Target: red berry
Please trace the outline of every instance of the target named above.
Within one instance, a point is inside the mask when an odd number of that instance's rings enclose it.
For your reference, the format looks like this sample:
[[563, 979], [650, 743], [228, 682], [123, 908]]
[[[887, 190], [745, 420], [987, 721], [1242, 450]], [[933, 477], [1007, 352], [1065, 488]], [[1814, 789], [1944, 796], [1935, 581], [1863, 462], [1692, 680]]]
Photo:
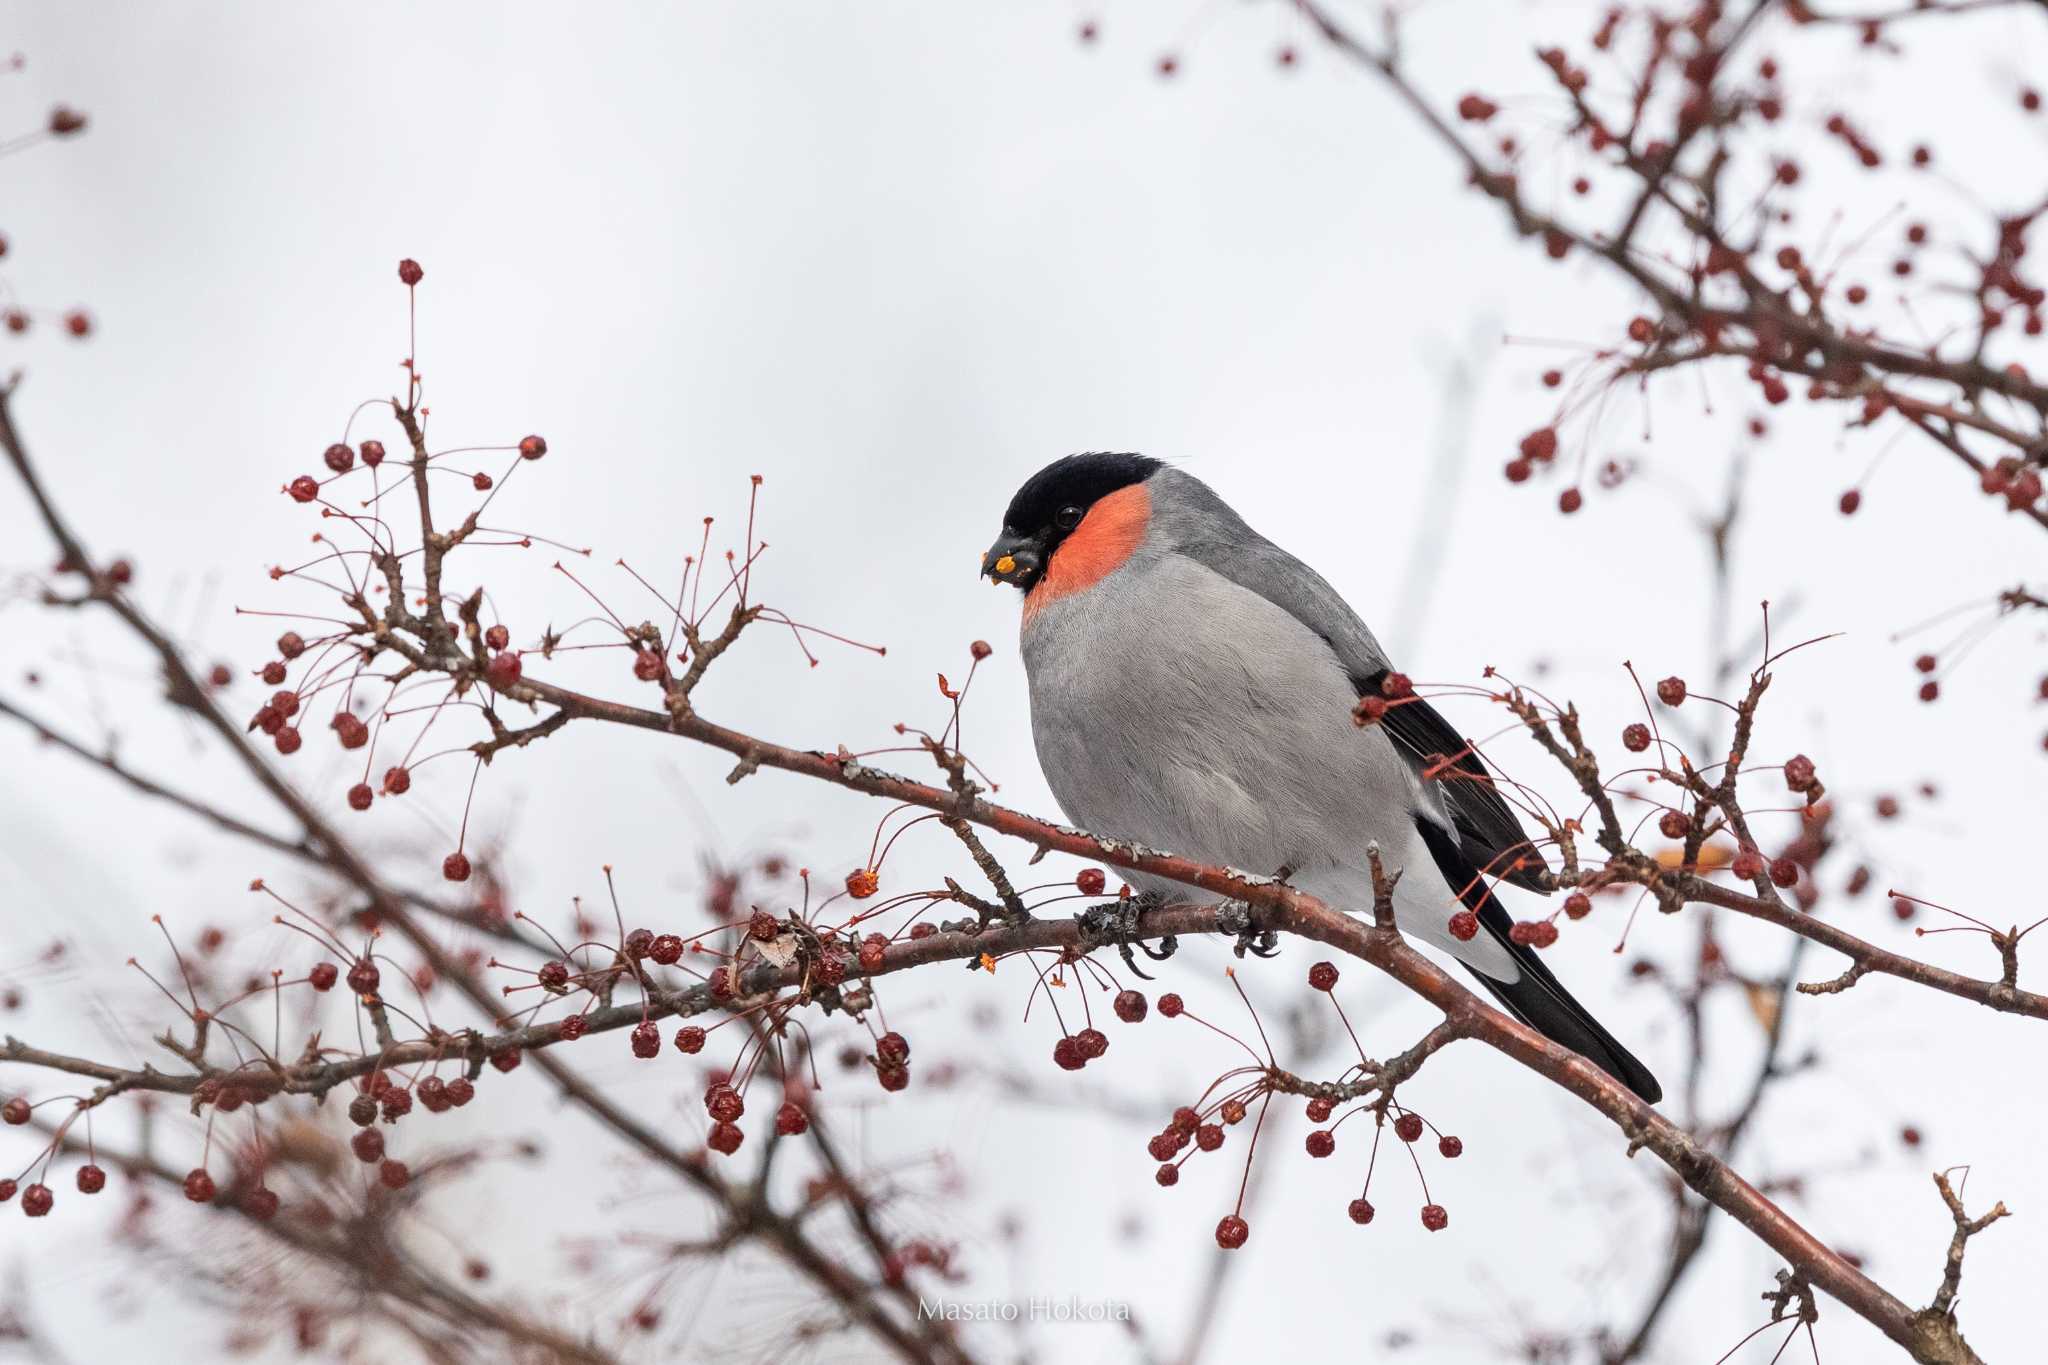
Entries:
[[289, 755], [298, 751], [304, 740], [299, 729], [282, 725], [280, 717], [280, 726], [275, 732], [273, 742], [280, 755]]
[[1162, 1163], [1155, 1172], [1155, 1182], [1162, 1187], [1171, 1187], [1177, 1184], [1179, 1179], [1179, 1169], [1177, 1165]]
[[374, 802], [374, 792], [367, 783], [358, 783], [351, 787], [346, 795], [348, 804], [354, 811], [367, 811]]
[[309, 971], [308, 981], [314, 990], [323, 992], [332, 988], [339, 978], [338, 968], [331, 962], [324, 961], [317, 964]]
[[725, 1155], [731, 1155], [737, 1151], [744, 1139], [744, 1133], [736, 1126], [729, 1123], [717, 1123], [711, 1128], [706, 1140], [708, 1147]]
[[1462, 1155], [1463, 1149], [1462, 1140], [1455, 1136], [1442, 1136], [1439, 1142], [1439, 1152], [1445, 1159], [1454, 1159]]
[[493, 485], [493, 481], [490, 475], [481, 471], [479, 471], [473, 475], [472, 482], [474, 488], [478, 491], [488, 491]]
[[409, 790], [411, 783], [410, 770], [403, 766], [395, 766], [387, 770], [382, 780], [383, 792], [388, 795], [401, 795]]
[[1223, 1144], [1225, 1136], [1221, 1126], [1212, 1123], [1199, 1125], [1195, 1132], [1195, 1143], [1203, 1152], [1213, 1152]]
[[242, 1197], [241, 1207], [247, 1215], [259, 1221], [268, 1221], [276, 1216], [280, 1206], [279, 1196], [269, 1188], [260, 1186], [249, 1191]]
[[327, 447], [323, 454], [323, 461], [329, 469], [338, 474], [348, 472], [354, 465], [355, 453], [351, 447], [343, 443], [335, 443]]
[[517, 1048], [507, 1048], [491, 1055], [490, 1061], [492, 1066], [501, 1073], [508, 1073], [518, 1067], [522, 1060], [522, 1051]]
[[216, 1185], [209, 1173], [202, 1167], [191, 1170], [184, 1178], [183, 1189], [186, 1199], [196, 1203], [210, 1203], [216, 1195]]
[[423, 270], [417, 261], [410, 258], [401, 259], [398, 268], [398, 276], [403, 284], [409, 287], [417, 285], [423, 277]]
[[850, 897], [857, 900], [869, 898], [876, 894], [879, 886], [878, 870], [863, 868], [850, 872], [845, 879], [845, 889]]
[[382, 1093], [382, 1108], [384, 1120], [388, 1123], [394, 1123], [413, 1109], [413, 1097], [411, 1091], [399, 1086], [391, 1086]]
[[1625, 748], [1632, 752], [1643, 752], [1650, 746], [1652, 739], [1651, 733], [1646, 725], [1639, 723], [1626, 726], [1622, 734], [1622, 741]]
[[368, 1127], [375, 1123], [378, 1116], [379, 1109], [376, 1099], [366, 1093], [357, 1094], [351, 1101], [347, 1113], [350, 1121], [358, 1127]]
[[521, 457], [530, 460], [537, 460], [547, 453], [548, 445], [545, 439], [538, 435], [528, 435], [519, 442], [518, 450]]
[[910, 1077], [907, 1066], [886, 1064], [877, 1067], [877, 1080], [885, 1091], [900, 1092], [908, 1086]]
[[25, 1098], [17, 1096], [8, 1100], [4, 1106], [0, 1106], [0, 1119], [10, 1126], [22, 1126], [28, 1123], [32, 1115], [31, 1106]]
[[588, 1016], [581, 1013], [574, 1013], [563, 1017], [558, 1026], [558, 1036], [564, 1041], [577, 1041], [588, 1031]]
[[1334, 1152], [1336, 1146], [1333, 1134], [1325, 1129], [1315, 1129], [1307, 1136], [1305, 1145], [1309, 1155], [1316, 1159], [1326, 1158]]
[[351, 1139], [351, 1148], [357, 1159], [364, 1164], [373, 1164], [382, 1160], [385, 1152], [385, 1140], [381, 1131], [373, 1127], [366, 1127], [357, 1131]]
[[1383, 695], [1390, 700], [1404, 699], [1413, 695], [1413, 682], [1406, 674], [1390, 670], [1381, 680], [1380, 689]]
[[[27, 1217], [36, 1218], [46, 1216], [53, 1206], [54, 1200], [53, 1194], [46, 1185], [39, 1183], [28, 1185], [22, 1193], [22, 1208]], [[5, 1182], [11, 1194], [14, 1181]]]
[[1063, 1069], [1071, 1071], [1079, 1070], [1085, 1065], [1087, 1058], [1071, 1036], [1064, 1036], [1056, 1042], [1053, 1052], [1053, 1059], [1057, 1065]]
[[798, 1136], [807, 1131], [809, 1124], [805, 1111], [796, 1103], [786, 1101], [777, 1112], [776, 1123], [776, 1132], [783, 1136]]
[[722, 1123], [734, 1123], [745, 1113], [744, 1098], [729, 1084], [719, 1084], [708, 1090], [705, 1103], [708, 1114], [716, 1121]]
[[1352, 717], [1355, 725], [1362, 727], [1380, 722], [1386, 714], [1389, 705], [1384, 699], [1376, 696], [1367, 696], [1360, 699], [1353, 709]]
[[1806, 792], [1815, 785], [1816, 777], [1815, 765], [1809, 757], [1799, 753], [1784, 764], [1784, 773], [1788, 788], [1795, 792]]
[[484, 633], [484, 642], [487, 648], [493, 651], [503, 651], [509, 645], [509, 629], [502, 624], [493, 624]]
[[465, 1077], [459, 1077], [447, 1083], [445, 1093], [451, 1106], [459, 1108], [466, 1105], [475, 1095], [473, 1084]]
[[1660, 831], [1666, 838], [1676, 840], [1684, 838], [1690, 827], [1690, 821], [1683, 812], [1675, 810], [1666, 810], [1660, 815], [1658, 825]]
[[706, 986], [714, 1000], [725, 1001], [733, 998], [738, 992], [734, 968], [723, 966], [712, 969], [708, 976]]
[[1584, 919], [1592, 910], [1590, 899], [1585, 893], [1575, 891], [1566, 897], [1563, 908], [1567, 916], [1573, 920]]
[[362, 442], [360, 448], [361, 457], [365, 465], [374, 468], [382, 463], [386, 455], [385, 447], [381, 441], [371, 439]]
[[876, 1048], [877, 1055], [883, 1062], [894, 1065], [906, 1063], [910, 1055], [910, 1046], [905, 1038], [899, 1033], [891, 1031], [882, 1035], [877, 1041]]
[[52, 109], [47, 126], [50, 133], [57, 136], [66, 136], [74, 134], [85, 128], [87, 121], [86, 116], [63, 105], [57, 105]]
[[1396, 1134], [1402, 1141], [1410, 1143], [1418, 1141], [1423, 1134], [1425, 1125], [1421, 1117], [1413, 1112], [1401, 1114], [1396, 1120], [1394, 1126]]
[[1780, 888], [1790, 888], [1799, 881], [1800, 871], [1799, 864], [1789, 857], [1781, 857], [1772, 861], [1769, 866], [1770, 880]]
[[454, 882], [467, 881], [471, 874], [471, 863], [464, 853], [458, 851], [447, 855], [442, 864], [442, 872], [445, 879]]
[[1184, 1144], [1184, 1140], [1177, 1130], [1170, 1129], [1152, 1137], [1148, 1142], [1148, 1151], [1154, 1160], [1162, 1162], [1170, 1161]]
[[77, 1187], [81, 1193], [89, 1195], [98, 1193], [104, 1188], [106, 1181], [106, 1172], [96, 1164], [87, 1164], [80, 1167], [76, 1174]]
[[1838, 504], [1841, 513], [1846, 516], [1855, 514], [1860, 506], [1862, 496], [1859, 490], [1853, 488], [1841, 493]]
[[1325, 1096], [1316, 1096], [1307, 1101], [1306, 1112], [1310, 1121], [1320, 1124], [1327, 1121], [1334, 1109], [1334, 1101]]
[[778, 937], [781, 931], [781, 924], [772, 913], [765, 910], [755, 909], [750, 917], [748, 929], [749, 936], [757, 942], [768, 942]]
[[1248, 1239], [1248, 1224], [1240, 1217], [1232, 1215], [1222, 1219], [1217, 1226], [1215, 1235], [1219, 1247], [1228, 1250], [1240, 1249]]
[[1762, 856], [1756, 849], [1745, 847], [1738, 852], [1731, 864], [1731, 870], [1735, 876], [1743, 880], [1752, 881], [1765, 873], [1766, 865]]
[[388, 1159], [380, 1163], [378, 1176], [380, 1182], [384, 1187], [395, 1190], [404, 1187], [410, 1180], [409, 1168], [404, 1162], [393, 1159]]
[[371, 995], [377, 992], [380, 981], [380, 971], [373, 961], [364, 957], [351, 965], [347, 978], [350, 989], [358, 995]]
[[1452, 936], [1460, 941], [1469, 941], [1476, 936], [1480, 926], [1477, 916], [1469, 910], [1460, 910], [1451, 916], [1447, 927]]
[[648, 951], [648, 956], [659, 965], [674, 965], [683, 954], [684, 948], [682, 940], [674, 934], [662, 934], [655, 937]]
[[522, 669], [521, 657], [515, 652], [501, 651], [490, 658], [485, 668], [485, 677], [492, 687], [502, 692], [520, 680]]
[[1325, 992], [1333, 991], [1339, 977], [1338, 969], [1329, 961], [1321, 961], [1312, 965], [1308, 973], [1308, 982], [1313, 989]]
[[289, 674], [283, 662], [273, 660], [267, 663], [261, 671], [260, 676], [266, 685], [276, 686], [283, 683]]
[[1114, 1011], [1122, 1021], [1133, 1024], [1143, 1021], [1147, 1015], [1149, 1007], [1145, 996], [1136, 990], [1128, 989], [1118, 993], [1113, 1000]]
[[652, 1021], [644, 1021], [633, 1029], [631, 1036], [631, 1049], [635, 1057], [643, 1059], [651, 1059], [659, 1055], [661, 1044], [659, 1029]]
[[1086, 1060], [1094, 1060], [1105, 1054], [1110, 1044], [1105, 1033], [1091, 1027], [1084, 1029], [1075, 1036], [1076, 1045]]
[[1376, 1212], [1373, 1205], [1364, 1197], [1352, 1199], [1346, 1208], [1350, 1220], [1359, 1225], [1369, 1224], [1373, 1219]]
[[1097, 868], [1086, 868], [1077, 875], [1075, 882], [1077, 888], [1083, 895], [1094, 896], [1102, 895], [1106, 887], [1106, 877], [1103, 871]]
[[1443, 1230], [1448, 1224], [1448, 1213], [1440, 1204], [1428, 1204], [1421, 1210], [1421, 1219], [1425, 1228], [1433, 1232]]
[[1577, 487], [1564, 489], [1559, 495], [1558, 504], [1560, 512], [1567, 515], [1573, 514], [1580, 510], [1583, 504], [1583, 494]]
[[276, 645], [279, 654], [286, 660], [294, 660], [305, 652], [306, 644], [304, 640], [297, 632], [287, 631], [278, 638]]
[[674, 1038], [674, 1045], [683, 1053], [692, 1055], [702, 1051], [706, 1041], [706, 1032], [701, 1026], [687, 1025], [679, 1028]]
[[1931, 702], [1937, 699], [1939, 692], [1939, 684], [1932, 679], [1922, 684], [1918, 691], [1919, 699], [1924, 702]]
[[18, 1188], [16, 1181], [10, 1178], [0, 1178], [0, 1204], [12, 1199]]
[[303, 504], [312, 502], [319, 497], [320, 489], [319, 482], [309, 475], [302, 475], [293, 479], [288, 487], [289, 494], [297, 502]]
[[858, 963], [863, 972], [872, 973], [880, 970], [885, 965], [887, 946], [887, 940], [878, 934], [872, 934], [863, 940], [858, 951]]
[[1677, 707], [1685, 701], [1688, 695], [1686, 682], [1677, 676], [1671, 676], [1660, 681], [1656, 687], [1656, 695], [1663, 704], [1670, 707]]

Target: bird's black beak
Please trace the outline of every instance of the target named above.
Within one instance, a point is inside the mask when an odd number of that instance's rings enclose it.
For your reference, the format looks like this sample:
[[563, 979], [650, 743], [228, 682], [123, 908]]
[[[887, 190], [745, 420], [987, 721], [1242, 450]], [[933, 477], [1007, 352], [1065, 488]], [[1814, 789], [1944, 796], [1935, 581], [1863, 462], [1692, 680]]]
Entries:
[[982, 560], [981, 573], [996, 583], [1008, 583], [1022, 590], [1028, 590], [1043, 572], [1047, 554], [1044, 538], [1038, 535], [1020, 535], [1005, 527], [1003, 532], [985, 553]]

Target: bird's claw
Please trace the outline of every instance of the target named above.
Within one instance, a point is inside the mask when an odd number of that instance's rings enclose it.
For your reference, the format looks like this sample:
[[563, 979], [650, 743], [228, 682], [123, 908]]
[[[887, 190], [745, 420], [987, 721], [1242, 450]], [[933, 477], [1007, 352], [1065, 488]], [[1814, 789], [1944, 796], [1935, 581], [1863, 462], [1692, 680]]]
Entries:
[[1075, 917], [1085, 946], [1114, 945], [1130, 971], [1142, 980], [1154, 979], [1136, 964], [1134, 950], [1141, 951], [1151, 960], [1164, 961], [1176, 952], [1177, 942], [1172, 934], [1161, 937], [1157, 949], [1136, 937], [1140, 915], [1165, 903], [1164, 898], [1149, 892], [1097, 904]]
[[1274, 931], [1258, 929], [1250, 906], [1244, 902], [1231, 900], [1218, 907], [1217, 924], [1219, 930], [1235, 934], [1234, 955], [1241, 958], [1248, 953], [1258, 958], [1270, 958], [1278, 956], [1278, 936]]

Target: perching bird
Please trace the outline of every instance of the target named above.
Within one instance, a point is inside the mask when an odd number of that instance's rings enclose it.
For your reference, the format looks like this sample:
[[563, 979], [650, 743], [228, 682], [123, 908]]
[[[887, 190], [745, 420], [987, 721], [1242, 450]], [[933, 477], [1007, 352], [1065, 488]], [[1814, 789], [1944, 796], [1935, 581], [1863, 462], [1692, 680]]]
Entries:
[[[1372, 633], [1321, 576], [1254, 531], [1200, 479], [1138, 454], [1087, 453], [1056, 460], [1018, 489], [981, 571], [1024, 592], [1021, 634], [1037, 753], [1050, 786], [1069, 818], [1086, 829], [1265, 875], [1287, 869], [1292, 884], [1342, 910], [1368, 910], [1374, 900], [1366, 846], [1377, 841], [1386, 867], [1401, 870], [1393, 905], [1400, 929], [1456, 957], [1520, 1021], [1585, 1056], [1650, 1103], [1662, 1097], [1655, 1077], [1574, 1000], [1531, 948], [1511, 941], [1511, 919], [1489, 885], [1495, 879], [1537, 890], [1542, 863], [1478, 755], [1426, 701], [1407, 697], [1362, 727], [1352, 717], [1360, 698], [1379, 695], [1392, 664]], [[1137, 890], [1185, 896], [1188, 888], [1132, 873]], [[1480, 931], [1460, 941], [1449, 924], [1461, 908], [1476, 914]]]

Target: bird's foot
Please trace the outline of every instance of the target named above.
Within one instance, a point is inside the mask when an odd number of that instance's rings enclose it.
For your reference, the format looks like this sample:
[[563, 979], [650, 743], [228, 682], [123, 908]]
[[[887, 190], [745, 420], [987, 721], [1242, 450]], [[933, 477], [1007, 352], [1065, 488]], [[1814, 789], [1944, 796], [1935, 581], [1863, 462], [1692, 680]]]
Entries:
[[1247, 953], [1260, 958], [1270, 958], [1278, 956], [1278, 936], [1274, 931], [1258, 929], [1250, 906], [1241, 900], [1225, 901], [1218, 909], [1217, 926], [1220, 931], [1236, 934], [1233, 954], [1241, 959]]
[[1134, 949], [1155, 961], [1163, 961], [1172, 956], [1178, 947], [1174, 935], [1162, 936], [1156, 948], [1136, 936], [1141, 915], [1164, 904], [1165, 898], [1151, 891], [1094, 905], [1076, 916], [1084, 948], [1107, 944], [1115, 946], [1129, 969], [1141, 979], [1152, 980], [1136, 963]]

